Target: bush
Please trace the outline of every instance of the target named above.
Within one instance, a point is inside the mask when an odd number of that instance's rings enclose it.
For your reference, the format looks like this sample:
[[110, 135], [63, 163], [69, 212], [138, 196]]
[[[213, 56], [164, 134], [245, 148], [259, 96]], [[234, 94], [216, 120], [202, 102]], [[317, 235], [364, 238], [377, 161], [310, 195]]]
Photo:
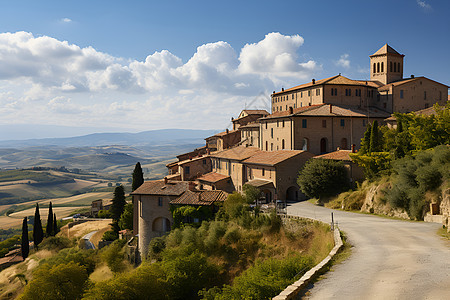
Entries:
[[150, 242], [149, 247], [148, 258], [153, 258], [157, 259], [160, 257], [160, 253], [166, 248], [166, 245], [165, 238], [161, 237], [154, 237]]
[[88, 275], [94, 271], [96, 264], [96, 257], [93, 250], [76, 249], [75, 247], [71, 247], [73, 248], [64, 249], [60, 251], [54, 256], [49, 258], [42, 261], [42, 263], [48, 264], [50, 266], [56, 266], [62, 264], [66, 264], [70, 262], [73, 262], [85, 268]]
[[124, 260], [124, 252], [123, 247], [126, 242], [125, 240], [117, 240], [109, 245], [101, 249], [101, 256], [102, 260], [106, 262], [111, 271], [115, 273], [120, 272], [124, 270], [126, 266]]
[[73, 247], [73, 242], [67, 238], [62, 236], [57, 236], [53, 237], [49, 237], [44, 239], [39, 246], [40, 249], [51, 250], [61, 250], [65, 248]]
[[324, 159], [310, 159], [299, 173], [297, 182], [302, 192], [312, 198], [318, 198], [332, 196], [336, 195], [345, 190], [348, 190], [350, 186], [350, 181], [345, 166], [340, 162]]
[[87, 286], [88, 279], [88, 275], [85, 268], [74, 262], [68, 262], [70, 263], [51, 266], [47, 264], [40, 266], [33, 274], [33, 280], [26, 285], [24, 292], [19, 299], [34, 299], [38, 300], [43, 299], [52, 299], [56, 300], [61, 299], [81, 299], [84, 291]]
[[103, 234], [102, 239], [102, 240], [109, 241], [114, 241], [118, 239], [119, 237], [117, 232], [112, 230], [108, 231], [107, 231]]

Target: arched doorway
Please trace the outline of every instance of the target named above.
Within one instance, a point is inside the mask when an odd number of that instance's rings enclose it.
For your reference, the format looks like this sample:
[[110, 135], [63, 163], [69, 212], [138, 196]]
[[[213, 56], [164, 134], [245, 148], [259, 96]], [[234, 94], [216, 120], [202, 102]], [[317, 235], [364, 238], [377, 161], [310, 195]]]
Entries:
[[171, 230], [171, 225], [169, 219], [168, 219], [164, 217], [157, 217], [153, 222], [152, 227], [152, 231], [161, 233], [165, 233]]
[[288, 188], [286, 192], [286, 200], [293, 201], [298, 201], [299, 199], [299, 191], [298, 187], [294, 186], [292, 186]]
[[321, 154], [326, 153], [327, 151], [327, 140], [326, 138], [322, 138], [320, 141], [320, 150]]

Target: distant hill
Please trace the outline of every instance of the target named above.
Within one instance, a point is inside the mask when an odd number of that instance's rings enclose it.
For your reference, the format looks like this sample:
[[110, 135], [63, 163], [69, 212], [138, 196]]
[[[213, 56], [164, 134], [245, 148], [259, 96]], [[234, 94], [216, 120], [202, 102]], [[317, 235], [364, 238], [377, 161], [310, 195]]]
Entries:
[[144, 146], [177, 145], [191, 143], [195, 144], [204, 143], [205, 138], [218, 132], [217, 130], [201, 130], [179, 129], [165, 129], [161, 130], [154, 130], [135, 133], [97, 133], [80, 136], [64, 138], [50, 138], [38, 139], [16, 140], [8, 140], [0, 141], [0, 147], [4, 148], [8, 147], [17, 148], [36, 146], [46, 146], [50, 145], [54, 146], [75, 147], [89, 147], [111, 145]]

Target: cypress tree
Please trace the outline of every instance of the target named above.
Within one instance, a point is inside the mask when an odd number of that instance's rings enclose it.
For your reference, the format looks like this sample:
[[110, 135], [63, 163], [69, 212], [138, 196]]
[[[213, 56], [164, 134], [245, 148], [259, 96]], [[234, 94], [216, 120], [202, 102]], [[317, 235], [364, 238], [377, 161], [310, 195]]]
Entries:
[[368, 154], [370, 150], [370, 139], [372, 127], [371, 128], [370, 122], [367, 126], [367, 128], [364, 134], [364, 136], [361, 143], [360, 154]]
[[52, 236], [53, 234], [53, 215], [52, 206], [52, 202], [50, 202], [49, 205], [48, 220], [47, 218], [46, 235], [48, 236]]
[[113, 220], [117, 222], [120, 218], [120, 217], [124, 210], [125, 205], [126, 205], [124, 188], [121, 184], [120, 186], [116, 187], [114, 191], [114, 194], [110, 210], [112, 217]]
[[141, 162], [137, 162], [132, 175], [132, 191], [136, 190], [136, 189], [144, 183], [144, 179], [143, 172], [140, 163]]
[[380, 140], [378, 126], [378, 122], [375, 120], [372, 127], [370, 138], [370, 142], [369, 153], [375, 152], [379, 152], [381, 150], [380, 147]]
[[22, 230], [21, 247], [22, 256], [24, 260], [28, 257], [29, 251], [29, 247], [28, 230], [27, 217], [24, 217], [23, 222]]
[[56, 235], [58, 232], [58, 228], [56, 214], [55, 212], [53, 215], [53, 235]]
[[36, 207], [34, 220], [33, 229], [33, 235], [34, 245], [36, 249], [38, 249], [38, 245], [42, 242], [44, 234], [43, 235], [43, 230], [41, 221], [40, 217], [39, 206], [37, 202]]

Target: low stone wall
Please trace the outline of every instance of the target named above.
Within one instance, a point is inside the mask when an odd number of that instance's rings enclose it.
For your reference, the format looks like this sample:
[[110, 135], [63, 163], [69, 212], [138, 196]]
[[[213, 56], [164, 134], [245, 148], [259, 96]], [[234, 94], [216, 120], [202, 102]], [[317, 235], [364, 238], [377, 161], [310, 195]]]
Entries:
[[[335, 244], [334, 248], [330, 251], [329, 255], [318, 264], [307, 272], [298, 280], [289, 286], [284, 290], [277, 296], [272, 299], [276, 300], [289, 299], [293, 299], [299, 294], [302, 289], [306, 287], [311, 280], [329, 264], [331, 260], [341, 248], [343, 245], [342, 238], [341, 240], [339, 229], [334, 225], [334, 240]], [[295, 216], [286, 216], [289, 218], [295, 218]]]

